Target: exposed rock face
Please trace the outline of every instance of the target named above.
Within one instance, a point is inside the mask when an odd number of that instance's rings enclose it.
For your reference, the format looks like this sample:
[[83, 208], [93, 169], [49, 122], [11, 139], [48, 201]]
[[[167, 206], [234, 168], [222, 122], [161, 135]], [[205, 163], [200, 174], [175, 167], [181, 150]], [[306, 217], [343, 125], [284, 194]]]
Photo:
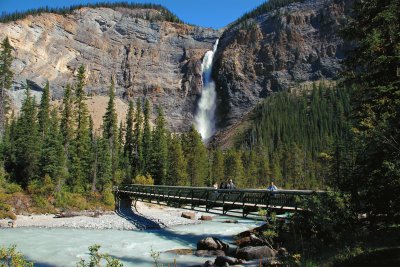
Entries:
[[159, 12], [155, 10], [116, 8], [82, 8], [69, 15], [43, 14], [0, 25], [0, 38], [9, 37], [16, 57], [13, 64], [16, 82], [13, 89], [19, 89], [27, 78], [37, 91], [49, 80], [54, 98], [60, 99], [66, 84], [74, 81], [74, 73], [82, 63], [87, 68], [87, 90], [89, 95], [106, 94], [112, 76], [116, 81], [117, 94], [126, 100], [146, 96], [152, 101], [153, 105], [161, 105], [164, 109], [172, 130], [183, 130], [191, 125], [196, 97], [202, 89], [201, 70], [201, 60], [206, 51], [212, 49], [213, 44], [219, 35], [218, 31], [204, 28], [161, 21], [153, 21], [142, 19], [146, 14]]
[[266, 97], [272, 92], [290, 89], [299, 83], [323, 79], [333, 79], [337, 77], [340, 70], [340, 63], [344, 56], [344, 50], [346, 46], [343, 41], [338, 35], [338, 29], [346, 20], [346, 15], [351, 1], [345, 0], [307, 0], [302, 3], [294, 3], [275, 11], [269, 12], [225, 31], [220, 40], [214, 68], [214, 75], [220, 100], [220, 127], [230, 125], [236, 122], [255, 106], [262, 99]]

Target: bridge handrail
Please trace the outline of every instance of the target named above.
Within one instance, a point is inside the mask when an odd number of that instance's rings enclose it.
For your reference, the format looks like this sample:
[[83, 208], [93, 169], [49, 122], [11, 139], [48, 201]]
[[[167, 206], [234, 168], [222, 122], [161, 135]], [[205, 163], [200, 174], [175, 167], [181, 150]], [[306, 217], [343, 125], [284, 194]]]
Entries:
[[258, 193], [282, 194], [289, 195], [304, 195], [321, 194], [325, 194], [327, 191], [317, 190], [294, 190], [280, 189], [276, 191], [272, 191], [265, 189], [216, 189], [208, 187], [201, 187], [179, 186], [153, 185], [128, 184], [127, 184], [123, 184], [121, 185], [113, 187], [113, 191], [117, 191], [136, 188], [143, 188], [176, 189], [199, 190], [204, 190], [216, 192], [225, 192]]

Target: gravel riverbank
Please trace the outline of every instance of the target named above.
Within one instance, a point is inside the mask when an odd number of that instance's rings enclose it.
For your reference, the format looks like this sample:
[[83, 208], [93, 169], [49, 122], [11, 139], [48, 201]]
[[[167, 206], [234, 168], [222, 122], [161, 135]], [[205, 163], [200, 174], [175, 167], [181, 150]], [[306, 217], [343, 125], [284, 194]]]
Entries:
[[[97, 217], [91, 216], [58, 217], [54, 214], [36, 215], [31, 215], [27, 216], [23, 215], [17, 215], [17, 219], [13, 221], [9, 219], [4, 219], [0, 220], [0, 228], [9, 227], [31, 227], [54, 228], [74, 228], [97, 229], [106, 229], [129, 230], [144, 229], [151, 226], [148, 224], [157, 225], [161, 228], [168, 227], [172, 227], [177, 225], [194, 224], [199, 223], [202, 221], [187, 219], [181, 217], [182, 212], [188, 210], [141, 202], [138, 201], [132, 215], [133, 219], [122, 216], [122, 217], [114, 212], [109, 212], [101, 214]], [[204, 213], [196, 212], [196, 219]], [[140, 220], [141, 224], [139, 227], [134, 221]]]

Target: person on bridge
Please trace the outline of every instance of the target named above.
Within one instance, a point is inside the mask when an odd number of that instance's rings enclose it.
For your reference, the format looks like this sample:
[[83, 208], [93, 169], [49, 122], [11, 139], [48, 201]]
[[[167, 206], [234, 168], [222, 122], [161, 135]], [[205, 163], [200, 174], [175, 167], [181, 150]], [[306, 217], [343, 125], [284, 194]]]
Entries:
[[273, 183], [272, 181], [270, 186], [268, 186], [267, 190], [272, 191], [277, 191], [278, 189], [276, 185], [274, 185], [274, 181]]
[[233, 179], [230, 179], [227, 185], [227, 189], [236, 189], [236, 187], [232, 180]]
[[227, 184], [225, 182], [221, 182], [219, 189], [227, 189]]

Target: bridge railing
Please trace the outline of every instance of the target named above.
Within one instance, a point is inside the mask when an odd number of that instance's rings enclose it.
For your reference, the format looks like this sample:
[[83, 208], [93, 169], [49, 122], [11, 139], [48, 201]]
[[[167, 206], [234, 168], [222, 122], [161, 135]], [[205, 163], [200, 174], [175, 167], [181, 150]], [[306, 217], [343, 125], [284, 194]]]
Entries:
[[193, 206], [191, 207], [205, 205], [207, 209], [218, 207], [222, 207], [225, 212], [231, 209], [242, 209], [244, 217], [248, 211], [253, 211], [259, 208], [284, 209], [298, 209], [296, 199], [307, 198], [313, 195], [324, 193], [324, 191], [302, 190], [283, 190], [271, 191], [264, 189], [217, 189], [206, 187], [173, 186], [155, 185], [147, 185], [125, 184], [123, 185], [115, 186], [113, 190], [115, 194], [123, 194], [135, 199], [145, 199], [184, 204], [189, 204]]

